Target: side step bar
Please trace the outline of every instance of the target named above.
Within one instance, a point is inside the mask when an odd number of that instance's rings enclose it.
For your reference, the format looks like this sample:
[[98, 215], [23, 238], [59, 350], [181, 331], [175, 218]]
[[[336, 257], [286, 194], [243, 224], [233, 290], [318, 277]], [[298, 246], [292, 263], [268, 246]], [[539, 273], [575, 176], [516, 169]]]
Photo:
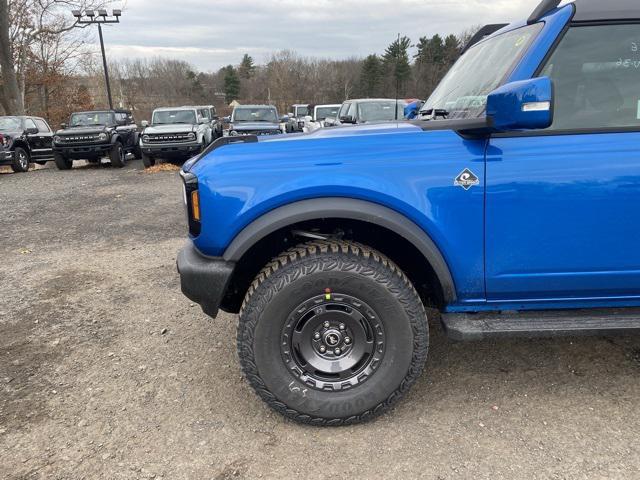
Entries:
[[615, 334], [640, 333], [640, 308], [619, 308], [615, 309], [556, 310], [544, 311], [496, 312], [469, 314], [442, 314], [442, 323], [449, 338], [459, 341], [469, 341], [500, 337], [522, 337], [526, 338]]

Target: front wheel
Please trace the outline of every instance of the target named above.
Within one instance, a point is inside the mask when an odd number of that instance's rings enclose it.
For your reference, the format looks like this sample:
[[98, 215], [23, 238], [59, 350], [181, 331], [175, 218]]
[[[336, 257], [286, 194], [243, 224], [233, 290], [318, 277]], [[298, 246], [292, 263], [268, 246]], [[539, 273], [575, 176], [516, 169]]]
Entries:
[[13, 163], [11, 165], [12, 170], [16, 173], [23, 173], [29, 171], [30, 160], [28, 152], [22, 148], [16, 146], [15, 150]]
[[73, 164], [73, 160], [69, 159], [65, 157], [61, 154], [59, 153], [55, 153], [54, 156], [55, 163], [58, 169], [61, 170], [69, 170], [72, 168]]
[[154, 157], [142, 153], [142, 158], [143, 164], [145, 168], [149, 168], [155, 165], [156, 161]]
[[116, 142], [112, 147], [109, 155], [112, 166], [117, 168], [121, 168], [125, 166], [126, 162], [126, 154], [124, 148], [120, 142]]
[[388, 410], [406, 393], [419, 376], [426, 360], [428, 345], [428, 323], [423, 305], [411, 282], [393, 262], [381, 254], [363, 245], [340, 241], [319, 241], [306, 244], [288, 251], [271, 262], [257, 277], [246, 296], [240, 316], [237, 339], [239, 356], [245, 376], [258, 394], [270, 407], [299, 422], [326, 425], [352, 424], [370, 419]]

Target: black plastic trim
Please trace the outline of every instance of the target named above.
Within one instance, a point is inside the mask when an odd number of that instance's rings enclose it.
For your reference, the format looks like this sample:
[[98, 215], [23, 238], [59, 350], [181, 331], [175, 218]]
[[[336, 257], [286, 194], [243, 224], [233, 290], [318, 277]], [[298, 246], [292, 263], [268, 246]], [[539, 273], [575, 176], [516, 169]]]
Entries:
[[526, 22], [530, 25], [536, 23], [542, 19], [545, 15], [555, 8], [557, 8], [561, 2], [561, 0], [543, 0], [536, 8]]
[[178, 253], [177, 262], [177, 268], [180, 275], [182, 292], [188, 298], [201, 306], [205, 314], [215, 318], [219, 312], [219, 308], [236, 265], [221, 258], [213, 258], [202, 255], [195, 247], [191, 241]]
[[575, 20], [577, 22], [586, 22], [616, 20], [625, 20], [640, 19], [640, 10], [637, 0], [617, 0], [613, 2], [606, 2], [602, 0], [576, 0], [575, 4], [577, 9]]
[[276, 209], [262, 216], [246, 227], [238, 234], [224, 253], [223, 258], [228, 262], [238, 262], [248, 250], [259, 241], [275, 231], [300, 222], [325, 218], [339, 218], [363, 221], [389, 229], [400, 235], [413, 244], [423, 255], [434, 270], [442, 286], [445, 301], [449, 303], [456, 301], [456, 289], [450, 269], [439, 249], [426, 232], [413, 222], [401, 214], [381, 205], [362, 200], [331, 197], [299, 201]]

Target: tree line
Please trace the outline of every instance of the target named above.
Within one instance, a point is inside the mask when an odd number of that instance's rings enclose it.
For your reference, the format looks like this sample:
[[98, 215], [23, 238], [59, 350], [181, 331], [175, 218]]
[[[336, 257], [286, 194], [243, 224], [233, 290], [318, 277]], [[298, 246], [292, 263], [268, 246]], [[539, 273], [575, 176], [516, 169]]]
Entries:
[[[460, 54], [460, 50], [476, 29], [470, 29], [458, 35], [420, 37], [415, 44], [406, 36], [400, 36], [391, 42], [384, 52], [370, 54], [364, 58], [351, 58], [339, 60], [303, 57], [290, 50], [277, 51], [261, 65], [257, 65], [250, 53], [245, 54], [236, 65], [228, 65], [214, 72], [203, 72], [186, 62], [176, 59], [109, 59], [114, 104], [133, 110], [138, 119], [148, 119], [152, 110], [159, 106], [215, 104], [222, 113], [229, 113], [228, 104], [234, 100], [244, 103], [268, 103], [276, 105], [283, 114], [292, 103], [340, 103], [345, 99], [363, 97], [427, 98]], [[0, 0], [0, 113], [41, 115], [56, 125], [65, 120], [72, 111], [106, 107], [107, 102], [100, 56], [94, 47], [85, 43], [87, 32], [79, 31], [69, 13], [70, 8], [85, 9], [103, 8], [110, 1], [88, 0]]]

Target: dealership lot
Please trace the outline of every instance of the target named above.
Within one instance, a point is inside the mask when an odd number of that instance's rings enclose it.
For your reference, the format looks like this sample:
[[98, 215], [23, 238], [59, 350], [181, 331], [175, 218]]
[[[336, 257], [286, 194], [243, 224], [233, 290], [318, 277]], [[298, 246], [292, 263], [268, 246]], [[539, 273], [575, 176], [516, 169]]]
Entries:
[[50, 167], [25, 174], [0, 173], [0, 278], [3, 290], [0, 306], [0, 478], [220, 479], [243, 478], [424, 478], [631, 479], [640, 477], [640, 453], [636, 442], [640, 421], [640, 337], [497, 341], [465, 344], [451, 343], [433, 323], [430, 356], [424, 376], [393, 412], [371, 423], [352, 427], [320, 429], [293, 424], [267, 409], [242, 378], [235, 352], [235, 316], [225, 315], [213, 322], [181, 294], [175, 266], [176, 252], [186, 239], [180, 182], [175, 172], [145, 173], [137, 160], [123, 170], [89, 165], [61, 173]]

